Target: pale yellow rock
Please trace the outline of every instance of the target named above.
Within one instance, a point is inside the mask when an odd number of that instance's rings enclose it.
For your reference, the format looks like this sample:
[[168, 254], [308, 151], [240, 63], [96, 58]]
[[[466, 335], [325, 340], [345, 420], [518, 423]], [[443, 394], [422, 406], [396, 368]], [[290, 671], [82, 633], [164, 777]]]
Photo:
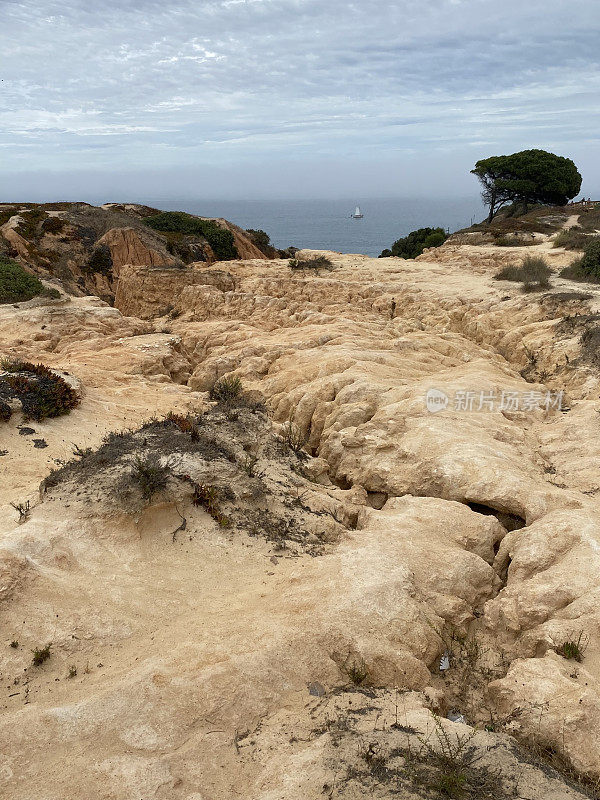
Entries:
[[[492, 279], [496, 269], [523, 254], [451, 243], [414, 261], [331, 254], [334, 270], [298, 275], [281, 260], [252, 259], [184, 269], [122, 265], [114, 309], [89, 296], [60, 304], [34, 303], [0, 307], [1, 354], [23, 357], [71, 374], [81, 384], [82, 404], [68, 416], [31, 425], [49, 446], [39, 450], [17, 430], [18, 413], [0, 431], [0, 556], [2, 706], [0, 781], [4, 797], [153, 798], [299, 800], [321, 790], [351, 757], [345, 737], [336, 756], [332, 731], [314, 733], [321, 702], [307, 687], [319, 683], [330, 698], [363, 695], [337, 691], [362, 669], [387, 697], [363, 716], [391, 740], [395, 690], [411, 699], [405, 713], [415, 728], [433, 724], [427, 706], [445, 715], [460, 701], [468, 722], [481, 726], [490, 721], [563, 753], [580, 772], [600, 776], [597, 738], [600, 668], [598, 581], [600, 533], [597, 418], [598, 372], [589, 340], [599, 308], [598, 289], [590, 286], [591, 300], [560, 296], [575, 289], [560, 277], [544, 297]], [[263, 397], [281, 433], [290, 420], [313, 458], [277, 491], [303, 513], [323, 513], [341, 537], [320, 556], [276, 551], [262, 539], [221, 530], [205, 512], [173, 499], [140, 512], [84, 502], [76, 493], [38, 497], [38, 486], [56, 459], [68, 459], [74, 447], [96, 447], [107, 432], [139, 425], [152, 416], [205, 408], [214, 381], [232, 375]], [[524, 797], [569, 798], [578, 792], [520, 762], [507, 748], [497, 765], [517, 772]], [[545, 394], [565, 391], [565, 408], [501, 410], [496, 406], [503, 392]], [[454, 398], [464, 390], [495, 397], [495, 408], [455, 409]], [[581, 664], [561, 658], [555, 650], [582, 631], [588, 641]], [[425, 401], [430, 388], [448, 395], [449, 408], [432, 414]], [[31, 650], [52, 641], [52, 657], [40, 669], [31, 667]], [[521, 250], [545, 252], [557, 267], [570, 256], [544, 242]], [[33, 511], [21, 526], [10, 504], [30, 499]], [[470, 674], [461, 671], [461, 647], [476, 640]], [[486, 752], [497, 740], [480, 731], [476, 745]], [[440, 674], [440, 658], [446, 650], [451, 669]], [[188, 528], [172, 539], [182, 512]], [[361, 797], [351, 785], [339, 797]], [[370, 793], [390, 797], [379, 783]]]

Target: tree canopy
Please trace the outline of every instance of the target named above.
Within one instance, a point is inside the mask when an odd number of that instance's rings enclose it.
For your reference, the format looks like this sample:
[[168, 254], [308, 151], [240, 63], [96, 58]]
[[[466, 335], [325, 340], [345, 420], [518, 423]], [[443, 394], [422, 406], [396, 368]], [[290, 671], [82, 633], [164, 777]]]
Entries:
[[531, 149], [505, 156], [495, 156], [479, 160], [471, 172], [477, 176], [482, 186], [482, 197], [489, 210], [488, 222], [492, 220], [496, 214], [506, 203], [564, 205], [578, 194], [581, 186], [582, 178], [576, 166], [572, 160], [538, 149]]
[[394, 256], [409, 259], [413, 259], [420, 255], [427, 248], [440, 246], [446, 240], [447, 236], [443, 228], [436, 228], [426, 227], [411, 232], [405, 237], [399, 239], [393, 243], [391, 250], [387, 249], [382, 252], [380, 257], [385, 257]]

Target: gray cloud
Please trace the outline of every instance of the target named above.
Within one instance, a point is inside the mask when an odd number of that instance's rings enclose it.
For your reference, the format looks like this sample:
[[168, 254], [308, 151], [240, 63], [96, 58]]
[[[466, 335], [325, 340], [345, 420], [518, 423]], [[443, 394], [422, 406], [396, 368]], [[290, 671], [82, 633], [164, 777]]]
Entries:
[[[117, 192], [153, 191], [154, 196], [181, 196], [202, 190], [206, 195], [237, 192], [237, 179], [257, 194], [353, 192], [357, 180], [371, 193], [446, 193], [477, 191], [467, 170], [479, 156], [529, 147], [543, 147], [573, 157], [582, 168], [588, 193], [600, 187], [596, 153], [600, 118], [599, 17], [595, 0], [536, 0], [387, 0], [356, 2], [340, 0], [106, 0], [102, 5], [83, 0], [0, 2], [1, 30], [0, 176], [6, 197], [51, 175], [54, 184], [43, 191], [52, 197], [71, 187], [90, 193], [104, 191], [107, 170]], [[310, 185], [320, 174], [328, 178]]]

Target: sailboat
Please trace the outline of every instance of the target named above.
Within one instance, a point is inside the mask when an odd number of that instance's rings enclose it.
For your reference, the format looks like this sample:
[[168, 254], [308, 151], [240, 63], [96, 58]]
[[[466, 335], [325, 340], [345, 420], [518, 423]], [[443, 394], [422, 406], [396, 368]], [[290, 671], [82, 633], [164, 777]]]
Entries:
[[355, 211], [353, 215], [350, 215], [355, 219], [362, 219], [364, 215], [363, 215], [359, 206], [357, 204]]

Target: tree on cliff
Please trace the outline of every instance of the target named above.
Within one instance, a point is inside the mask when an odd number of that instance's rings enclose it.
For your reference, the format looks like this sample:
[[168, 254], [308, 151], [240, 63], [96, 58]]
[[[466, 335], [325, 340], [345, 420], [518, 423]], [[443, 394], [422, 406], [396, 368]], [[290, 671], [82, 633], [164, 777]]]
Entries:
[[534, 149], [523, 151], [506, 156], [495, 156], [479, 160], [471, 172], [477, 176], [482, 186], [482, 199], [489, 208], [488, 223], [506, 203], [522, 204], [525, 208], [529, 203], [535, 204], [564, 205], [578, 194], [581, 186], [582, 178], [576, 166], [572, 160], [541, 150]]
[[436, 228], [426, 227], [411, 232], [406, 236], [394, 242], [391, 249], [387, 249], [382, 252], [380, 257], [385, 257], [394, 256], [409, 259], [413, 259], [422, 254], [425, 248], [437, 247], [444, 243], [447, 237], [443, 228]]

